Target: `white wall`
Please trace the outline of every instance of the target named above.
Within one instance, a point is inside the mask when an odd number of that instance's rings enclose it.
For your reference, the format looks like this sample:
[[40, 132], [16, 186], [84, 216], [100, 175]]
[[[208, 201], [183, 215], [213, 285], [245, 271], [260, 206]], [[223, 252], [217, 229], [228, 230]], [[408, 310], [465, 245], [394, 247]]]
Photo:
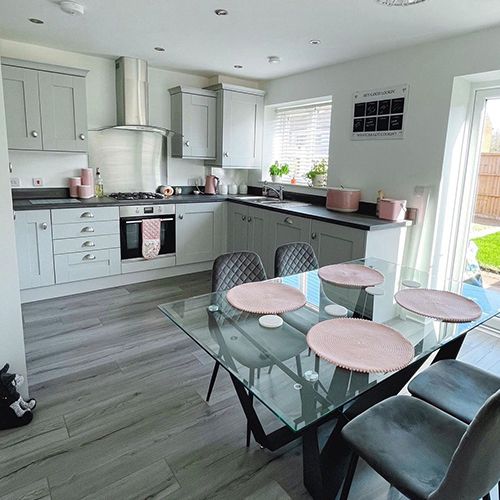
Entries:
[[[454, 78], [461, 75], [500, 70], [500, 28], [495, 28], [341, 64], [268, 82], [262, 87], [267, 91], [266, 104], [271, 105], [332, 94], [332, 121], [330, 153], [329, 185], [348, 185], [362, 188], [362, 200], [375, 201], [378, 189], [384, 189], [387, 197], [408, 199], [411, 205], [414, 200], [414, 186], [421, 185], [430, 187], [430, 198], [421, 245], [424, 250], [419, 257], [419, 265], [426, 268], [429, 264], [437, 202], [440, 184]], [[350, 141], [352, 117], [352, 96], [355, 91], [381, 88], [398, 84], [410, 84], [409, 104], [404, 140], [366, 141]]]
[[[2, 368], [7, 361], [11, 366], [11, 371], [27, 376], [19, 285], [13, 215], [13, 210], [10, 192], [10, 179], [8, 167], [8, 155], [2, 81], [0, 66], [0, 233], [4, 242], [0, 247], [0, 364]], [[27, 396], [27, 383], [23, 389], [23, 395]]]

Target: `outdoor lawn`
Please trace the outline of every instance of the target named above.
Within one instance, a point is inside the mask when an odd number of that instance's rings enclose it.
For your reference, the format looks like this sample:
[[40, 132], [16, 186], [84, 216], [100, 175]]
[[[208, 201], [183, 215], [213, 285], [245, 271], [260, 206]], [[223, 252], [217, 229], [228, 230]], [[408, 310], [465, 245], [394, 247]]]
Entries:
[[482, 237], [473, 239], [474, 242], [478, 247], [477, 259], [481, 268], [484, 269], [496, 272], [500, 272], [500, 232], [496, 232]]

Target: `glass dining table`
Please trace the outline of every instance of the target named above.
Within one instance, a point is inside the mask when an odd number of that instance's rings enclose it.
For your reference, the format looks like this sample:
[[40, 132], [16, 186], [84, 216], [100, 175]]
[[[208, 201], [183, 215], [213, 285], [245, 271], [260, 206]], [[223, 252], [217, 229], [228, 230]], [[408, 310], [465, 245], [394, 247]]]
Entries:
[[[380, 401], [398, 393], [431, 355], [435, 355], [433, 362], [456, 357], [468, 332], [499, 313], [500, 293], [471, 284], [445, 279], [422, 271], [374, 258], [368, 258], [350, 262], [370, 267], [382, 273], [385, 281], [374, 290], [334, 285], [321, 280], [315, 271], [270, 280], [284, 283], [302, 291], [306, 298], [306, 304], [298, 310], [281, 314], [283, 325], [272, 330], [259, 325], [259, 315], [243, 312], [232, 307], [226, 299], [226, 292], [212, 293], [160, 305], [160, 310], [229, 373], [254, 438], [262, 447], [274, 451], [298, 438], [302, 438], [304, 484], [314, 500], [334, 499], [346, 474], [350, 451], [340, 436], [341, 428], [353, 418]], [[324, 309], [333, 304], [344, 306], [349, 317], [362, 318], [389, 326], [401, 333], [414, 347], [414, 359], [403, 369], [388, 373], [362, 373], [341, 368], [316, 356], [308, 347], [306, 336], [311, 327], [332, 317]], [[454, 292], [475, 301], [481, 308], [483, 314], [475, 322], [457, 324], [438, 321], [412, 313], [401, 308], [394, 299], [395, 293], [408, 287], [432, 288]], [[266, 432], [254, 408], [254, 396], [285, 424], [271, 432]], [[331, 430], [326, 440], [319, 438], [319, 428], [328, 422]]]

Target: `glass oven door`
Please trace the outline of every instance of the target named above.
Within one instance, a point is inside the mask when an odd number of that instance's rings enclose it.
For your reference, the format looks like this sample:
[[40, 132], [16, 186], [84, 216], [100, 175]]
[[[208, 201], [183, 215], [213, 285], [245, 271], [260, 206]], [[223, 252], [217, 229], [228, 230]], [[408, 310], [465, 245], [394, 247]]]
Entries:
[[[120, 219], [121, 255], [122, 260], [142, 258], [142, 221], [145, 217], [128, 217]], [[175, 217], [173, 216], [153, 217], [161, 219], [160, 250], [159, 255], [175, 254]]]

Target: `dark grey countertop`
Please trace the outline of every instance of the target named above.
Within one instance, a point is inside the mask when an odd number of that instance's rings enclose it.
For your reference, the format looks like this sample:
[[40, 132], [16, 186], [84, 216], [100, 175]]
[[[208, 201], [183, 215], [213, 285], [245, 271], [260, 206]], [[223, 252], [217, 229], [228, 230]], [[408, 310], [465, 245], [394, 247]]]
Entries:
[[369, 216], [356, 213], [343, 213], [327, 210], [325, 206], [313, 205], [302, 207], [274, 207], [265, 206], [249, 200], [245, 196], [229, 195], [204, 195], [187, 194], [174, 196], [167, 199], [118, 201], [107, 197], [82, 200], [78, 202], [70, 201], [75, 199], [68, 199], [67, 203], [52, 203], [46, 198], [42, 204], [38, 203], [34, 204], [28, 199], [13, 199], [14, 210], [20, 211], [25, 210], [35, 210], [67, 208], [121, 206], [132, 205], [198, 203], [231, 201], [267, 210], [272, 210], [291, 215], [300, 216], [363, 230], [371, 231], [410, 226], [410, 221], [395, 222], [382, 220], [376, 217]]

